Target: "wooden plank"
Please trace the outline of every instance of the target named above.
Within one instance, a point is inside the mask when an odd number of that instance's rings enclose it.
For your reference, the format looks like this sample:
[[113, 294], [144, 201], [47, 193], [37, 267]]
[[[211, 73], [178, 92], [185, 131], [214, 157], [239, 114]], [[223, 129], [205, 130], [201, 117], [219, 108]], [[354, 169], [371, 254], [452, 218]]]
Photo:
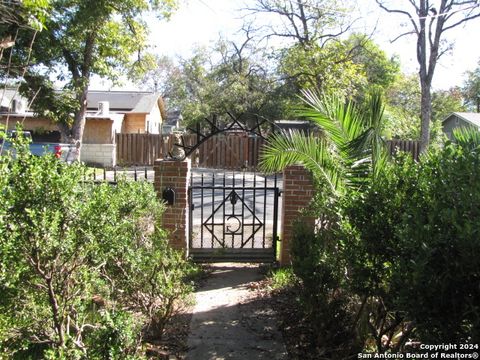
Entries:
[[116, 150], [116, 156], [117, 162], [120, 162], [121, 160], [121, 145], [120, 143], [121, 139], [120, 134], [115, 134]]
[[233, 150], [234, 142], [234, 137], [232, 136], [225, 136], [224, 139], [222, 146], [221, 152], [223, 153], [223, 159], [222, 159], [220, 164], [218, 164], [218, 167], [224, 167], [228, 169], [232, 169], [233, 167], [233, 156], [234, 148]]
[[211, 166], [212, 168], [216, 168], [218, 163], [218, 147], [220, 146], [219, 143], [219, 137], [217, 136], [213, 138], [212, 139], [212, 161]]
[[130, 134], [126, 134], [126, 159], [125, 164], [127, 164], [131, 162], [131, 143], [132, 143]]
[[153, 136], [155, 135], [147, 132], [144, 141], [144, 147], [143, 151], [144, 157], [144, 161], [143, 165], [145, 166], [150, 165], [151, 161], [151, 155], [150, 157], [151, 151], [151, 144], [152, 134]]
[[242, 169], [245, 165], [245, 167], [248, 167], [249, 163], [248, 155], [249, 157], [248, 148], [248, 143], [250, 139], [250, 136], [246, 136], [243, 140], [243, 150], [242, 165]]
[[128, 145], [129, 143], [128, 134], [125, 134], [123, 137], [123, 144], [124, 150], [123, 148], [124, 156], [124, 163], [128, 163], [128, 158], [129, 154], [128, 153], [129, 149]]

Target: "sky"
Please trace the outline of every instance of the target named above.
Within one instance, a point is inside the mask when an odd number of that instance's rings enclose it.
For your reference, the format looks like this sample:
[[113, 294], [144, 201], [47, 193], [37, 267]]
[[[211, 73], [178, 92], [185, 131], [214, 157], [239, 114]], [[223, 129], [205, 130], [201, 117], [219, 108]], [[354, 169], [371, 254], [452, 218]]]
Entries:
[[[230, 39], [235, 37], [242, 25], [242, 9], [245, 3], [253, 0], [180, 0], [180, 6], [168, 22], [149, 18], [148, 20], [151, 30], [150, 41], [155, 53], [162, 55], [188, 57], [195, 46], [212, 46], [220, 35]], [[415, 37], [404, 37], [397, 41], [391, 42], [399, 33], [405, 29], [402, 25], [403, 18], [386, 12], [378, 8], [374, 0], [360, 0], [362, 7], [357, 9], [358, 14], [353, 15], [359, 19], [354, 26], [355, 31], [372, 34], [373, 40], [390, 56], [395, 54], [399, 56], [404, 73], [416, 73], [418, 68], [416, 60]], [[434, 89], [447, 89], [453, 86], [461, 86], [465, 78], [465, 72], [476, 68], [480, 59], [480, 46], [477, 38], [480, 37], [480, 18], [445, 33], [447, 39], [452, 42], [454, 46], [452, 51], [441, 58], [438, 63], [435, 72], [433, 84]], [[109, 87], [108, 82], [97, 81], [93, 86], [102, 87]]]

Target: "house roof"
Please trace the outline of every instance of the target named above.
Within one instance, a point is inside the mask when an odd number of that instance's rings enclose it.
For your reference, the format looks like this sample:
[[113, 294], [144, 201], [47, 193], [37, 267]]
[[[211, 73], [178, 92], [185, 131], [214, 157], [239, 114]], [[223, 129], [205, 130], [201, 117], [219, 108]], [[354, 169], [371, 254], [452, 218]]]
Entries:
[[18, 92], [16, 89], [12, 89], [8, 88], [6, 89], [0, 89], [0, 106], [5, 108], [9, 108], [12, 106], [11, 101], [14, 100], [18, 100], [23, 101], [27, 104], [27, 100], [23, 98], [22, 97]]
[[450, 114], [443, 122], [447, 121], [450, 117], [455, 116], [467, 122], [480, 128], [480, 113], [466, 112], [455, 112], [451, 114]]
[[305, 120], [276, 120], [275, 123], [279, 128], [286, 130], [297, 130], [305, 132], [309, 132], [310, 130], [314, 128], [314, 124], [312, 122]]
[[[150, 113], [155, 105], [160, 100], [160, 94], [151, 92], [131, 91], [105, 91], [89, 90], [87, 97], [87, 111], [96, 113], [98, 110], [99, 102], [105, 101], [109, 102], [109, 110], [112, 112], [118, 112], [122, 113], [126, 112], [141, 113]], [[24, 110], [28, 112], [27, 106], [28, 102], [27, 99], [23, 98], [16, 90], [7, 88], [8, 89], [0, 89], [0, 98], [1, 102], [0, 106], [3, 108], [11, 108], [12, 104], [11, 105], [12, 98], [20, 101], [25, 105]]]
[[129, 91], [102, 91], [92, 90], [88, 92], [87, 99], [87, 110], [98, 110], [98, 102], [109, 101], [109, 109], [112, 111], [126, 112], [143, 113], [150, 113], [152, 109], [159, 99], [161, 94], [151, 92]]

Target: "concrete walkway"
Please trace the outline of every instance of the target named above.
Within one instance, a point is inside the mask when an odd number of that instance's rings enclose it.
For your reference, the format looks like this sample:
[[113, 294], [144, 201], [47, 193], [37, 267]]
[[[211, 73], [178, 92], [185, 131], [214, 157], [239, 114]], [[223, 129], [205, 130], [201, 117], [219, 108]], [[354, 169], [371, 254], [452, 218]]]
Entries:
[[196, 294], [196, 304], [191, 322], [188, 343], [189, 350], [185, 359], [192, 360], [242, 359], [253, 360], [259, 359], [280, 360], [287, 360], [287, 355], [281, 334], [277, 329], [274, 314], [269, 305], [267, 299], [259, 299], [255, 297], [255, 293], [247, 288], [250, 282], [260, 280], [262, 276], [258, 265], [219, 264], [214, 266], [214, 270], [204, 286]]

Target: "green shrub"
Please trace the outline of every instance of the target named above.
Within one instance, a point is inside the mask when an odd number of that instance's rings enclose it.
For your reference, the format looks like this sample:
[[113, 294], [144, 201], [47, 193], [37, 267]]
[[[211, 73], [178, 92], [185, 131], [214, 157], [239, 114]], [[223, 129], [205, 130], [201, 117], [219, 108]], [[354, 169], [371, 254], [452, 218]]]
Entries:
[[160, 336], [166, 323], [175, 310], [175, 302], [185, 297], [192, 289], [187, 279], [193, 268], [181, 255], [168, 247], [165, 234], [159, 226], [162, 204], [157, 200], [152, 184], [119, 182], [117, 186], [88, 184], [81, 181], [84, 169], [79, 165], [67, 165], [50, 156], [35, 157], [30, 155], [27, 148], [19, 143], [15, 159], [8, 156], [0, 156], [0, 294], [0, 352], [6, 358], [97, 359], [118, 359], [143, 357], [141, 339], [148, 333], [155, 331]]
[[417, 167], [410, 157], [402, 157], [386, 168], [383, 174], [361, 191], [351, 191], [341, 202], [343, 216], [338, 237], [343, 245], [342, 252], [346, 262], [346, 281], [345, 286], [352, 295], [360, 298], [360, 306], [357, 311], [357, 320], [356, 326], [358, 336], [363, 339], [368, 349], [382, 352], [388, 350], [399, 351], [408, 339], [412, 326], [403, 312], [397, 310], [397, 290], [392, 287], [392, 278], [396, 272], [398, 261], [403, 259], [402, 245], [397, 234], [398, 227], [401, 223], [407, 200], [415, 190], [417, 174]]
[[343, 289], [344, 275], [341, 270], [344, 266], [341, 254], [336, 243], [332, 241], [336, 232], [334, 224], [327, 225], [316, 232], [301, 223], [296, 223], [292, 248], [292, 266], [295, 274], [301, 281], [301, 304], [306, 317], [311, 325], [316, 336], [314, 340], [314, 348], [318, 349], [324, 358], [343, 359], [358, 353], [361, 349], [354, 331], [354, 315], [351, 309], [351, 300]]
[[480, 342], [480, 248], [480, 148], [477, 137], [470, 138], [466, 136], [460, 144], [448, 144], [440, 151], [433, 153], [422, 161], [416, 185], [416, 191], [406, 199], [406, 207], [398, 233], [401, 247], [394, 284], [398, 294], [399, 308], [407, 313], [410, 318], [415, 321], [419, 335], [422, 340], [430, 342]]
[[400, 157], [389, 165], [382, 174], [359, 189], [351, 189], [340, 199], [324, 196], [320, 187], [314, 210], [322, 225], [316, 229], [296, 228], [292, 251], [294, 272], [302, 284], [302, 302], [306, 314], [322, 338], [316, 344], [330, 349], [331, 358], [339, 355], [333, 350], [340, 347], [354, 349], [357, 343], [367, 351], [403, 351], [407, 339], [413, 339], [428, 343], [441, 343], [480, 342], [480, 209], [480, 139], [478, 134], [459, 133], [457, 144], [447, 143], [443, 149], [434, 149], [417, 164], [407, 157]]

